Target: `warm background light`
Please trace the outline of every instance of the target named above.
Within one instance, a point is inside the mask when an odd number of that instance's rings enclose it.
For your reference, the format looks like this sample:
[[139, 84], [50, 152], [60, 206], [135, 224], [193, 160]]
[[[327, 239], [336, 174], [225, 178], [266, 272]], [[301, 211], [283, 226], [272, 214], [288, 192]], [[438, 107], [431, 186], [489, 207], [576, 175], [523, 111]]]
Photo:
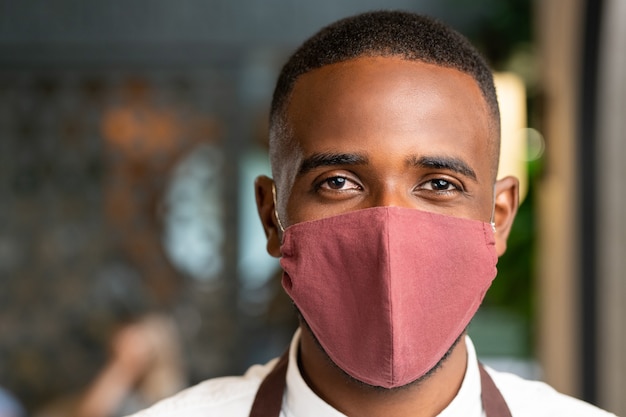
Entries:
[[517, 177], [520, 182], [520, 204], [524, 199], [528, 190], [528, 174], [527, 165], [528, 157], [527, 146], [529, 129], [527, 130], [526, 93], [523, 80], [517, 74], [506, 72], [508, 73], [496, 73], [494, 77], [501, 114], [501, 141], [500, 162], [498, 178], [502, 178], [509, 175]]

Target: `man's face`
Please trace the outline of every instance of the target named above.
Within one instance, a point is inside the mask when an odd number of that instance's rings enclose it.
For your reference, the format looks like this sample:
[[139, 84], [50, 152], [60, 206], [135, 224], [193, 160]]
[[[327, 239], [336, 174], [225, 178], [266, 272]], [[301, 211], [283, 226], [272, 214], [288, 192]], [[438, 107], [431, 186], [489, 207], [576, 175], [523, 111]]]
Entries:
[[326, 66], [303, 75], [296, 83], [287, 111], [287, 122], [296, 145], [296, 151], [285, 155], [282, 167], [288, 191], [286, 212], [280, 213], [288, 225], [375, 206], [395, 206], [419, 209], [489, 222], [492, 214], [493, 192], [491, 136], [489, 111], [474, 78], [459, 71], [393, 57], [364, 57], [342, 63]]
[[[273, 165], [278, 193], [275, 200], [272, 179], [260, 176], [256, 182], [257, 205], [268, 239], [267, 250], [274, 256], [281, 256], [282, 227], [332, 216], [377, 206], [398, 206], [488, 222], [494, 219], [496, 230], [496, 251], [502, 255], [517, 205], [517, 181], [510, 176], [494, 184], [494, 142], [497, 138], [491, 114], [478, 86], [472, 77], [457, 70], [393, 57], [362, 57], [341, 63], [325, 66], [303, 75], [296, 81], [285, 112], [285, 120], [289, 143], [276, 151]], [[301, 360], [308, 356], [309, 372], [325, 360], [313, 360], [322, 349], [308, 349], [316, 345], [311, 331], [304, 326], [301, 347]], [[464, 347], [451, 356], [463, 370]]]

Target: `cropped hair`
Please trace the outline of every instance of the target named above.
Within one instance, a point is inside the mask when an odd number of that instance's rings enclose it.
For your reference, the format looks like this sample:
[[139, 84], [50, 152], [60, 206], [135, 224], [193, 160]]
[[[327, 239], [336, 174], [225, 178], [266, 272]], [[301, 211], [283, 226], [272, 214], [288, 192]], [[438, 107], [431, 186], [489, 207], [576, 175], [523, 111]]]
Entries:
[[417, 61], [458, 70], [471, 76], [477, 83], [487, 104], [496, 137], [489, 146], [494, 148], [495, 170], [497, 170], [499, 150], [500, 118], [492, 72], [480, 53], [474, 48], [466, 38], [454, 30], [432, 18], [408, 12], [398, 11], [373, 11], [340, 20], [322, 29], [302, 44], [284, 65], [280, 74], [274, 92], [270, 112], [270, 153], [273, 169], [276, 169], [278, 148], [284, 146], [289, 146], [285, 114], [294, 85], [300, 76], [321, 67], [361, 57], [374, 57], [397, 56], [410, 61]]

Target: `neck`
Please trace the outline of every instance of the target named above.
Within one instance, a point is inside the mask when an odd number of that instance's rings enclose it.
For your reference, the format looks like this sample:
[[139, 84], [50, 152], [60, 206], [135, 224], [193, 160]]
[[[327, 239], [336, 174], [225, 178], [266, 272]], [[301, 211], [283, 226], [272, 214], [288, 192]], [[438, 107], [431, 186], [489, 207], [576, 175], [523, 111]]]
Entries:
[[438, 369], [423, 380], [400, 388], [386, 389], [365, 386], [351, 379], [333, 364], [314, 338], [307, 326], [302, 326], [299, 355], [299, 364], [302, 375], [309, 386], [318, 396], [339, 411], [348, 416], [379, 417], [392, 415], [399, 417], [433, 417], [439, 414], [454, 398], [459, 390], [464, 377], [467, 364], [467, 350], [463, 339], [456, 345]]

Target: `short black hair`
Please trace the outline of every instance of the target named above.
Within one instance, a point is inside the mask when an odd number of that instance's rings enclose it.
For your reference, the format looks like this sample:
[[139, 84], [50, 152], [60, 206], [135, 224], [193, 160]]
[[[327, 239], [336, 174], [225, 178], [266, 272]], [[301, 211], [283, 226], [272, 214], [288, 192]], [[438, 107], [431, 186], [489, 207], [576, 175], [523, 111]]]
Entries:
[[482, 56], [464, 36], [435, 19], [414, 13], [399, 11], [373, 11], [340, 20], [322, 29], [302, 44], [289, 59], [281, 70], [273, 96], [270, 113], [270, 155], [273, 169], [276, 170], [278, 162], [277, 148], [286, 145], [285, 114], [294, 85], [300, 76], [321, 67], [365, 56], [398, 56], [407, 60], [422, 62], [455, 69], [471, 76], [477, 83], [490, 111], [496, 138], [492, 144], [494, 156], [494, 180], [498, 165], [500, 129], [500, 116], [492, 72]]

